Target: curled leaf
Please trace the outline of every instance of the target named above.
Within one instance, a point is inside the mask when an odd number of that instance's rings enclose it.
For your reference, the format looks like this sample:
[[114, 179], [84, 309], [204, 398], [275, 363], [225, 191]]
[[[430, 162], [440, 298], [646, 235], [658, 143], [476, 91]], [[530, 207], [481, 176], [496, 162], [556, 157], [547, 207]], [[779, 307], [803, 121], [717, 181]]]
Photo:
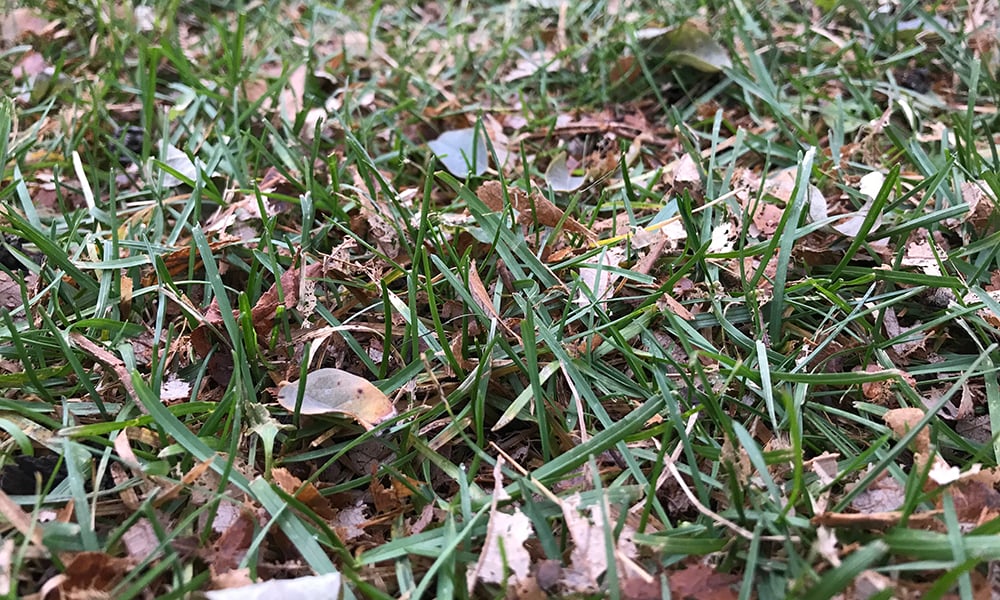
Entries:
[[[323, 368], [310, 373], [305, 377], [303, 394], [299, 413], [304, 415], [343, 414], [354, 419], [365, 428], [370, 430], [380, 423], [396, 415], [395, 407], [386, 395], [369, 381], [361, 377], [339, 369]], [[301, 380], [283, 386], [279, 391], [277, 399], [280, 405], [290, 411], [295, 411]]]
[[680, 27], [667, 34], [672, 52], [667, 53], [668, 58], [678, 63], [692, 67], [703, 72], [713, 73], [732, 67], [732, 63], [725, 49], [708, 34], [691, 23], [685, 23]]
[[688, 21], [677, 27], [669, 28], [649, 28], [637, 32], [637, 37], [650, 47], [650, 53], [654, 55], [663, 55], [668, 62], [689, 66], [702, 72], [715, 73], [732, 67], [732, 62], [725, 48], [716, 41], [693, 21]]

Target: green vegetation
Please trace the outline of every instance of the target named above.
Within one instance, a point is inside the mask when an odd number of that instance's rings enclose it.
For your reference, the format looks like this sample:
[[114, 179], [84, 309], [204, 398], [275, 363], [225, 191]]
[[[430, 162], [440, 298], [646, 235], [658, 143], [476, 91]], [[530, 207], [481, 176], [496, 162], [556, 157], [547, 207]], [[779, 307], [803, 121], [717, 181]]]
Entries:
[[[344, 597], [814, 598], [983, 597], [999, 576], [1000, 324], [1000, 159], [996, 143], [999, 14], [980, 4], [745, 3], [740, 0], [463, 3], [153, 0], [144, 5], [31, 1], [2, 17], [0, 113], [0, 488], [0, 594], [37, 598], [53, 587], [65, 597], [176, 598], [258, 582], [341, 573]], [[377, 390], [327, 370], [307, 388], [293, 383], [324, 367], [371, 380]], [[328, 581], [312, 597], [335, 597]]]

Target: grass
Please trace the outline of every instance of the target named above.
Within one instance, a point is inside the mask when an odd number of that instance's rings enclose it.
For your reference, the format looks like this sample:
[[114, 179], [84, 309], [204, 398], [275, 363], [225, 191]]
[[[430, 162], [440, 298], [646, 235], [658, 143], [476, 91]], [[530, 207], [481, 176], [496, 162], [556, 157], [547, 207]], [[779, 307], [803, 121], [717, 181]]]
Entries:
[[[431, 4], [280, 1], [175, 3], [156, 0], [129, 13], [99, 2], [77, 6], [34, 1], [9, 18], [27, 30], [3, 39], [0, 147], [4, 279], [0, 280], [0, 485], [0, 589], [10, 597], [40, 597], [45, 583], [119, 598], [177, 598], [245, 583], [340, 573], [345, 597], [499, 597], [533, 593], [563, 597], [978, 597], [990, 589], [1000, 552], [995, 469], [999, 453], [997, 245], [996, 49], [974, 5], [901, 5], [888, 14], [849, 0], [805, 6], [723, 0], [665, 7], [644, 2]], [[373, 381], [399, 413], [368, 428], [351, 416], [299, 414], [276, 403], [276, 388], [322, 367], [337, 367]], [[450, 174], [426, 145], [440, 133], [469, 128], [488, 138], [489, 171]], [[561, 192], [550, 167], [562, 154], [585, 185]], [[876, 194], [858, 191], [862, 175], [884, 174]], [[483, 189], [499, 181], [503, 210], [492, 208]], [[720, 71], [691, 66], [723, 55]], [[921, 409], [902, 426], [893, 421], [911, 407]]]

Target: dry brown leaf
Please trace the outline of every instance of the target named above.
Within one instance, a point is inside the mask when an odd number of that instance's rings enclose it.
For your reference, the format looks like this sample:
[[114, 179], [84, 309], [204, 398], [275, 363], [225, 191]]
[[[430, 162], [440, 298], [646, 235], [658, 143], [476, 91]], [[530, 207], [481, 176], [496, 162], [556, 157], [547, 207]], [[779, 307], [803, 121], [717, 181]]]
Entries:
[[[507, 197], [512, 207], [519, 213], [517, 221], [528, 226], [538, 224], [548, 227], [557, 227], [562, 220], [564, 228], [568, 231], [580, 234], [592, 242], [596, 239], [596, 235], [586, 227], [571, 217], [564, 217], [564, 212], [540, 194], [536, 193], [529, 194], [514, 186], [507, 186]], [[477, 197], [491, 210], [495, 212], [502, 212], [505, 206], [504, 197], [504, 188], [500, 181], [487, 181], [481, 185], [477, 192]]]
[[45, 61], [44, 56], [39, 53], [32, 50], [27, 52], [18, 63], [11, 71], [12, 76], [17, 79], [29, 79], [44, 72], [51, 66]]
[[695, 315], [671, 295], [664, 293], [656, 302], [657, 307], [661, 312], [665, 312], [669, 311], [681, 318], [688, 321], [695, 319]]
[[[641, 111], [634, 111], [620, 116], [610, 109], [605, 109], [596, 114], [575, 116], [567, 114], [560, 115], [557, 119], [556, 126], [551, 130], [530, 130], [515, 139], [515, 145], [526, 139], [555, 136], [570, 137], [597, 134], [605, 134], [612, 139], [619, 137], [633, 140], [642, 138], [645, 142], [661, 146], [676, 146], [676, 140], [669, 137], [669, 130], [665, 128], [658, 128], [652, 125]], [[617, 166], [618, 158], [616, 153], [609, 153], [609, 156], [613, 155], [612, 166]], [[728, 144], [724, 143], [712, 149], [718, 151]]]
[[901, 341], [892, 345], [892, 350], [896, 353], [895, 361], [905, 363], [914, 353], [926, 353], [927, 334], [923, 329], [921, 322], [917, 321], [904, 330], [900, 325], [895, 310], [891, 307], [887, 307], [884, 316], [883, 323], [887, 337], [892, 338], [898, 337], [907, 332], [912, 331], [912, 333]]
[[126, 466], [132, 471], [135, 476], [142, 477], [142, 463], [135, 454], [130, 445], [127, 433], [127, 429], [122, 429], [115, 437], [113, 444], [116, 452], [122, 460], [122, 464]]
[[[281, 287], [284, 294], [283, 303], [278, 300], [278, 285], [274, 284], [260, 297], [251, 311], [251, 319], [259, 340], [266, 340], [274, 326], [277, 308], [281, 305], [288, 309], [295, 308], [300, 301], [301, 292], [309, 293], [308, 280], [322, 279], [328, 272], [328, 266], [323, 263], [314, 263], [302, 269], [298, 268], [289, 269], [280, 278]], [[222, 332], [223, 319], [218, 304], [217, 299], [213, 299], [205, 313], [202, 322], [191, 334], [190, 338], [192, 347], [199, 356], [207, 356], [211, 350], [213, 345], [211, 337], [213, 332]], [[222, 385], [228, 383], [232, 368], [231, 359], [228, 353], [213, 353], [214, 362], [210, 361], [210, 376]], [[239, 311], [233, 311], [234, 318], [240, 319]]]
[[908, 526], [912, 528], [926, 528], [936, 523], [938, 517], [944, 512], [939, 510], [934, 510], [915, 513], [906, 513], [899, 511], [868, 513], [833, 513], [829, 512], [818, 514], [809, 521], [816, 526], [838, 527], [864, 529], [883, 529], [899, 525], [905, 517]]
[[839, 543], [835, 530], [821, 526], [816, 529], [817, 538], [814, 547], [819, 554], [829, 562], [835, 568], [841, 564], [838, 547]]
[[738, 444], [733, 444], [731, 439], [727, 435], [721, 448], [720, 457], [722, 464], [726, 466], [731, 476], [734, 476], [736, 481], [742, 485], [746, 485], [755, 474], [755, 472], [751, 464], [749, 456], [745, 448]]
[[956, 411], [954, 418], [958, 420], [964, 420], [973, 416], [975, 404], [985, 399], [985, 389], [979, 386], [971, 384], [967, 379], [962, 385], [962, 391], [959, 405]]
[[12, 526], [25, 536], [35, 545], [39, 548], [43, 548], [42, 531], [37, 525], [33, 517], [26, 512], [4, 492], [0, 489], [0, 515], [6, 523]]
[[[917, 241], [913, 241], [907, 244], [905, 253], [901, 261], [901, 265], [918, 268], [927, 275], [938, 276], [942, 275], [939, 259], [935, 254], [935, 250], [932, 248], [929, 238]], [[938, 255], [942, 254], [940, 248], [937, 252]]]
[[239, 512], [237, 518], [229, 525], [218, 539], [212, 544], [204, 558], [210, 566], [213, 573], [222, 573], [236, 569], [245, 556], [254, 538], [257, 520], [251, 507], [243, 506]]
[[977, 464], [972, 465], [964, 474], [959, 467], [949, 465], [944, 459], [939, 456], [935, 456], [934, 461], [928, 473], [928, 479], [940, 485], [948, 485], [957, 481], [964, 477], [974, 475], [979, 472], [981, 465]]
[[[889, 404], [894, 400], [892, 380], [880, 380], [876, 381], [869, 381], [862, 383], [862, 391], [866, 399], [869, 401], [883, 406]], [[883, 368], [877, 364], [871, 364], [866, 367], [865, 372], [870, 373], [880, 372]]]
[[320, 493], [318, 489], [310, 482], [303, 484], [301, 480], [293, 475], [286, 468], [274, 468], [272, 472], [272, 478], [285, 492], [295, 497], [318, 515], [328, 520], [334, 518], [336, 514], [328, 499]]
[[[176, 276], [188, 270], [191, 265], [191, 253], [193, 249], [189, 246], [185, 246], [162, 257], [166, 268], [170, 274]], [[241, 239], [230, 237], [209, 243], [210, 249], [215, 252], [231, 246], [243, 243]], [[150, 268], [144, 274], [141, 285], [146, 286], [155, 285], [155, 271]], [[124, 224], [119, 230], [122, 237], [126, 236]], [[201, 265], [201, 257], [195, 257], [195, 265]], [[134, 223], [137, 221], [129, 221]]]
[[702, 183], [701, 174], [698, 164], [690, 154], [685, 154], [672, 164], [672, 169], [667, 176], [673, 190], [677, 195], [687, 192], [698, 201], [702, 200]]
[[854, 580], [850, 588], [851, 592], [846, 598], [856, 598], [858, 599], [874, 597], [884, 590], [895, 588], [895, 584], [893, 579], [887, 576], [872, 570], [864, 570]]
[[591, 593], [599, 589], [598, 578], [607, 570], [608, 562], [605, 547], [605, 540], [603, 528], [594, 524], [588, 516], [593, 516], [593, 512], [586, 516], [580, 514], [579, 505], [581, 500], [579, 494], [574, 494], [562, 502], [562, 511], [568, 531], [573, 542], [573, 549], [571, 555], [571, 565], [562, 570], [562, 583], [569, 591], [581, 593]]
[[368, 510], [363, 498], [358, 498], [353, 505], [336, 510], [335, 516], [329, 520], [330, 525], [341, 539], [345, 541], [349, 541], [357, 539], [365, 535], [365, 526], [369, 524], [369, 520], [366, 514]]
[[977, 474], [970, 474], [962, 473], [960, 479], [950, 485], [946, 493], [950, 493], [960, 522], [967, 526], [975, 527], [995, 519], [1000, 511], [1000, 494], [991, 483], [986, 482], [976, 479]]
[[476, 261], [472, 260], [468, 271], [469, 283], [469, 290], [476, 304], [510, 336], [517, 341], [518, 344], [523, 344], [523, 342], [518, 334], [511, 329], [494, 308], [492, 300], [479, 275], [477, 269]]
[[[258, 335], [264, 338], [270, 333], [273, 327], [277, 307], [281, 304], [287, 309], [295, 308], [300, 302], [300, 295], [303, 291], [309, 292], [308, 282], [324, 277], [327, 271], [326, 265], [322, 263], [314, 263], [302, 269], [290, 269], [283, 274], [280, 279], [281, 286], [284, 296], [284, 303], [279, 302], [278, 285], [274, 284], [260, 297], [251, 312], [254, 328]], [[234, 316], [238, 315], [234, 310]]]
[[[403, 248], [399, 239], [399, 231], [387, 217], [391, 213], [385, 209], [377, 202], [378, 198], [372, 199], [366, 194], [358, 194], [360, 215], [363, 216], [368, 227], [368, 236], [374, 239], [375, 244], [378, 248], [387, 258], [399, 261], [404, 258]], [[399, 192], [399, 198], [412, 198], [417, 191], [413, 188], [408, 188]], [[352, 165], [350, 172], [355, 181], [362, 182], [363, 180]]]
[[384, 515], [397, 511], [404, 505], [404, 501], [412, 495], [414, 489], [418, 489], [421, 483], [411, 478], [406, 477], [408, 485], [397, 479], [393, 478], [389, 487], [385, 487], [377, 478], [373, 477], [369, 490], [372, 494], [376, 511], [380, 515]]
[[133, 565], [132, 560], [114, 557], [102, 552], [81, 552], [71, 556], [63, 574], [52, 579], [42, 586], [41, 598], [49, 597], [52, 592], [57, 590], [60, 598], [106, 598], [108, 593], [129, 571]]
[[671, 573], [669, 579], [671, 593], [680, 598], [697, 598], [701, 600], [735, 600], [738, 595], [732, 587], [742, 579], [738, 575], [720, 573], [708, 566], [700, 564], [695, 564]]
[[[602, 511], [597, 504], [581, 509], [582, 498], [578, 492], [562, 500], [560, 505], [569, 535], [573, 542], [573, 549], [570, 556], [570, 565], [562, 570], [561, 583], [568, 591], [583, 593], [593, 592], [599, 589], [598, 579], [608, 568], [605, 531], [602, 525]], [[631, 538], [634, 532], [633, 528], [626, 524], [615, 544], [616, 558], [632, 559], [637, 556], [637, 550]]]
[[[985, 307], [977, 311], [977, 315], [991, 325], [995, 327], [1000, 327], [1000, 315], [995, 314], [989, 307]], [[971, 292], [963, 297], [963, 301], [967, 304], [977, 304], [981, 302], [979, 297], [975, 292]], [[1000, 289], [988, 292], [989, 297], [995, 301], [1000, 301]]]
[[160, 395], [161, 401], [168, 404], [179, 401], [185, 401], [190, 399], [192, 386], [190, 382], [185, 381], [181, 379], [174, 373], [170, 373], [161, 383]]
[[106, 366], [111, 368], [130, 397], [142, 413], [148, 414], [148, 410], [141, 403], [132, 382], [131, 374], [122, 359], [116, 356], [104, 348], [78, 332], [71, 332], [69, 335], [72, 342]]
[[525, 55], [518, 59], [515, 65], [502, 79], [503, 82], [508, 83], [529, 77], [540, 71], [553, 72], [558, 72], [562, 67], [561, 62], [557, 57], [557, 53], [553, 50], [546, 49]]
[[991, 443], [993, 434], [992, 425], [988, 414], [972, 416], [966, 419], [957, 421], [955, 424], [956, 433], [966, 439], [979, 444], [987, 444]]
[[295, 123], [297, 115], [303, 109], [307, 74], [307, 68], [305, 64], [300, 65], [289, 74], [286, 86], [281, 92], [279, 98], [279, 115], [290, 123]]
[[[964, 180], [961, 184], [962, 199], [969, 205], [969, 211], [963, 215], [959, 217], [960, 222], [969, 222], [978, 238], [984, 237], [995, 231], [998, 225], [996, 217], [997, 211], [996, 206], [983, 189], [990, 189], [986, 183], [982, 181], [969, 182]], [[960, 228], [956, 227], [952, 230], [958, 230], [965, 238], [968, 234]]]
[[214, 517], [211, 524], [211, 529], [214, 533], [221, 534], [225, 532], [229, 527], [239, 519], [240, 512], [244, 507], [228, 502], [223, 502], [218, 504]]
[[547, 600], [549, 597], [543, 590], [535, 577], [528, 576], [522, 580], [517, 580], [511, 589], [514, 598], [518, 600]]
[[840, 455], [835, 453], [825, 452], [803, 463], [803, 466], [812, 470], [818, 477], [821, 484], [825, 486], [834, 481], [838, 473], [838, 460]]
[[753, 222], [761, 235], [768, 237], [772, 236], [777, 229], [779, 223], [783, 215], [784, 211], [776, 205], [768, 203], [758, 203], [757, 208], [752, 217]]
[[623, 578], [621, 582], [621, 597], [625, 600], [659, 600], [663, 597], [659, 579], [649, 580], [643, 577], [629, 576]]

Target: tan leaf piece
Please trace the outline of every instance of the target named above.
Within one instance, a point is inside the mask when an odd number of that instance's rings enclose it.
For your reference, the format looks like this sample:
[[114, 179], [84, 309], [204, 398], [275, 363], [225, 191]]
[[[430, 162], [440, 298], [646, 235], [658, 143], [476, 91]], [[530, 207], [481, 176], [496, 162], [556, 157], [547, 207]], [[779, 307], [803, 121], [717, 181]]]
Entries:
[[302, 109], [304, 105], [304, 99], [307, 75], [307, 67], [303, 64], [298, 67], [289, 74], [288, 80], [285, 88], [281, 91], [278, 102], [279, 106], [279, 115], [291, 123], [294, 123], [298, 114]]
[[[298, 412], [304, 415], [339, 414], [347, 415], [369, 430], [378, 424], [396, 415], [396, 410], [389, 398], [368, 380], [348, 372], [331, 368], [317, 369], [308, 374], [305, 379], [301, 405]], [[283, 385], [279, 391], [277, 399], [278, 403], [289, 411], [295, 411], [299, 390], [299, 382]]]
[[[302, 268], [288, 269], [279, 279], [284, 296], [279, 300], [278, 283], [273, 284], [259, 299], [251, 310], [251, 318], [254, 329], [260, 339], [266, 339], [273, 328], [279, 305], [289, 309], [310, 309], [310, 297], [314, 298], [314, 280], [324, 277], [329, 270], [328, 264], [315, 263]], [[217, 299], [213, 299], [205, 313], [201, 323], [191, 334], [190, 338], [192, 346], [197, 354], [203, 357], [208, 355], [212, 348], [212, 335], [223, 331], [223, 317], [218, 304]], [[226, 384], [231, 376], [232, 362], [226, 353], [214, 353], [210, 362], [210, 375], [219, 383]], [[233, 310], [233, 318], [240, 319], [239, 310]]]
[[487, 290], [478, 273], [476, 266], [476, 262], [472, 260], [469, 270], [469, 290], [476, 304], [502, 328], [506, 334], [512, 337], [521, 345], [523, 342], [518, 334], [504, 321], [495, 308]]
[[[905, 435], [917, 425], [924, 417], [924, 411], [918, 408], [900, 408], [887, 411], [883, 417], [884, 422], [893, 430], [897, 437], [901, 437]], [[911, 444], [913, 451], [926, 455], [930, 448], [930, 433], [925, 427], [916, 437]]]
[[839, 528], [872, 529], [882, 529], [899, 525], [905, 517], [908, 527], [917, 529], [929, 527], [936, 522], [943, 512], [939, 509], [915, 513], [905, 514], [901, 511], [878, 512], [872, 513], [839, 513], [829, 512], [818, 514], [809, 521], [814, 525]]
[[489, 583], [500, 583], [506, 580], [505, 574], [509, 573], [514, 582], [527, 580], [531, 562], [530, 555], [523, 545], [533, 534], [533, 530], [530, 519], [519, 510], [515, 510], [512, 514], [501, 512], [494, 507], [490, 520], [486, 542], [478, 563], [476, 572], [479, 580]]
[[304, 485], [302, 481], [284, 468], [274, 468], [272, 472], [272, 479], [287, 493], [293, 496], [320, 516], [328, 520], [334, 518], [336, 514], [328, 498], [322, 495], [316, 487], [311, 482]]

